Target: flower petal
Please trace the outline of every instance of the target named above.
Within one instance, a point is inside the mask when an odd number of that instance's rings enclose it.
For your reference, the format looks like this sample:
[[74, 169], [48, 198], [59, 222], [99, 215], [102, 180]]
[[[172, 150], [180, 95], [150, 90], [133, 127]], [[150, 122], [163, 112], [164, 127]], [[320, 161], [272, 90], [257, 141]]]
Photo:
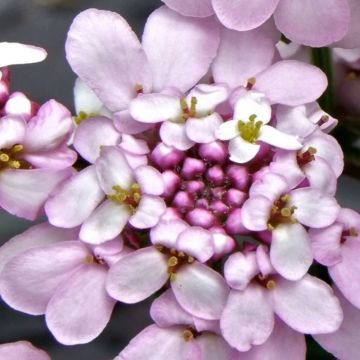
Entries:
[[135, 251], [121, 259], [114, 265], [110, 269], [108, 275], [106, 288], [109, 294], [114, 298], [119, 301], [130, 304], [139, 302], [145, 299], [161, 288], [165, 283], [169, 276], [167, 269], [167, 257], [152, 246]]
[[8, 360], [16, 360], [20, 359], [27, 360], [51, 360], [51, 358], [43, 351], [34, 347], [32, 344], [26, 341], [16, 341], [18, 342], [2, 344], [0, 346], [0, 358]]
[[142, 133], [143, 132], [151, 128], [153, 125], [151, 124], [140, 122], [132, 118], [130, 114], [128, 109], [125, 110], [116, 112], [113, 116], [114, 124], [115, 128], [120, 132], [124, 134], [129, 134], [129, 135]]
[[252, 160], [260, 150], [260, 145], [251, 143], [247, 141], [244, 140], [241, 136], [237, 136], [236, 138], [230, 140], [229, 145], [230, 160], [231, 160], [237, 163], [246, 163]]
[[210, 115], [202, 118], [189, 118], [185, 124], [185, 128], [186, 134], [188, 138], [196, 143], [209, 143], [216, 140], [216, 135], [215, 137], [216, 132], [219, 128], [222, 123], [222, 119], [220, 115], [216, 113]]
[[237, 353], [235, 349], [231, 348], [227, 342], [219, 335], [210, 332], [206, 332], [196, 339], [196, 341], [199, 346], [201, 350], [202, 358], [208, 360], [218, 360], [235, 359]]
[[269, 199], [264, 196], [259, 195], [254, 197], [249, 198], [243, 205], [242, 210], [242, 220], [244, 225], [247, 229], [255, 231], [259, 231], [266, 230], [268, 221], [271, 213], [272, 203]]
[[175, 123], [167, 121], [161, 125], [160, 130], [160, 136], [162, 140], [166, 145], [175, 147], [176, 149], [184, 151], [189, 149], [194, 145], [193, 141], [189, 139], [186, 133], [186, 129], [185, 124], [181, 123]]
[[0, 42], [0, 68], [11, 65], [20, 64], [24, 64], [35, 63], [43, 61], [47, 56], [47, 52], [43, 49], [39, 47], [17, 43], [4, 42]]
[[159, 244], [171, 249], [175, 247], [177, 239], [180, 233], [187, 229], [190, 226], [186, 222], [180, 219], [172, 219], [170, 220], [162, 220], [154, 227], [150, 231], [150, 237], [153, 244]]
[[152, 70], [153, 78], [153, 91], [159, 92], [167, 87], [174, 87], [179, 90], [185, 92], [195, 85], [206, 73], [212, 61], [216, 55], [220, 40], [218, 26], [212, 17], [202, 19], [198, 18], [184, 17], [163, 6], [153, 12], [149, 17], [145, 26], [142, 41], [144, 49]]
[[211, 320], [219, 319], [226, 302], [229, 291], [229, 289], [223, 277], [217, 272], [205, 265], [195, 261], [194, 263], [182, 266], [178, 271], [175, 278], [171, 283], [172, 288], [175, 296], [180, 305], [188, 312], [193, 315], [204, 319]]
[[[88, 9], [79, 14], [73, 22], [68, 33], [66, 44], [66, 51], [67, 59], [75, 73], [91, 88], [110, 111], [117, 111], [125, 109], [132, 98], [136, 96], [136, 86], [141, 85], [145, 91], [149, 91], [150, 79], [150, 71], [145, 54], [135, 34], [124, 19], [119, 15], [113, 12], [94, 9]], [[100, 66], [102, 71], [96, 71]]]
[[237, 120], [228, 120], [230, 121], [226, 121], [220, 125], [216, 132], [216, 137], [221, 140], [229, 140], [234, 138], [239, 135], [238, 122]]
[[184, 0], [179, 2], [178, 0], [162, 0], [168, 7], [177, 12], [181, 14], [186, 16], [199, 17], [205, 17], [213, 15], [214, 12], [212, 7], [211, 0], [200, 0], [195, 2], [192, 0]]
[[9, 148], [16, 144], [22, 144], [25, 136], [26, 128], [26, 123], [22, 117], [9, 116], [5, 116], [0, 119], [0, 131], [1, 135], [0, 142], [0, 149], [4, 149]]
[[151, 166], [139, 166], [135, 171], [135, 177], [136, 181], [140, 186], [142, 194], [143, 193], [151, 195], [160, 195], [164, 192], [165, 188], [164, 182], [161, 174], [158, 170]]
[[262, 141], [275, 147], [287, 150], [298, 150], [302, 148], [302, 144], [298, 140], [297, 136], [290, 135], [280, 131], [272, 126], [264, 125], [260, 128], [260, 133], [257, 141]]

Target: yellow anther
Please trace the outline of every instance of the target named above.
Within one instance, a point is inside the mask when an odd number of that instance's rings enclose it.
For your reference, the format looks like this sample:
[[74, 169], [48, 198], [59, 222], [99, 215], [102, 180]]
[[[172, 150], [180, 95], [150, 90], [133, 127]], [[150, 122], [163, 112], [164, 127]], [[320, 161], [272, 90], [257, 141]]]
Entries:
[[78, 115], [73, 118], [76, 125], [79, 125], [81, 122], [90, 117], [86, 112], [82, 111], [81, 110], [78, 114]]
[[137, 93], [143, 93], [143, 86], [140, 84], [135, 84], [134, 87], [134, 91]]
[[185, 98], [180, 98], [180, 105], [181, 109], [184, 113], [188, 112], [188, 106], [186, 102]]
[[191, 264], [192, 263], [195, 261], [194, 257], [190, 256], [188, 256], [187, 262]]
[[281, 196], [280, 200], [285, 203], [286, 203], [290, 200], [290, 196], [288, 194], [284, 194], [286, 195]]
[[170, 273], [170, 277], [169, 278], [170, 282], [172, 282], [176, 280], [176, 274], [174, 273]]
[[274, 230], [274, 226], [270, 223], [267, 223], [267, 230], [269, 231], [273, 231]]
[[190, 341], [190, 340], [194, 339], [194, 336], [191, 330], [186, 329], [186, 330], [183, 331], [183, 337], [186, 342]]
[[191, 104], [189, 114], [190, 117], [194, 117], [196, 116], [196, 112], [197, 98], [195, 97], [191, 97]]
[[274, 280], [269, 280], [268, 282], [267, 280], [266, 287], [268, 290], [273, 290], [275, 289], [275, 285], [276, 285]]
[[10, 159], [9, 155], [5, 154], [6, 153], [1, 153], [0, 156], [0, 161], [4, 162], [8, 162]]
[[17, 144], [13, 146], [11, 150], [11, 153], [18, 153], [22, 151], [23, 149], [23, 145], [19, 144]]
[[139, 184], [135, 183], [134, 182], [131, 186], [131, 190], [138, 192], [140, 189], [140, 188]]
[[177, 265], [178, 263], [178, 258], [175, 256], [171, 256], [168, 260], [168, 265], [169, 267], [173, 267]]
[[260, 134], [260, 130], [263, 123], [260, 121], [255, 122], [257, 115], [253, 114], [249, 117], [249, 121], [245, 122], [241, 120], [238, 121], [238, 129], [241, 137], [245, 140], [251, 143], [255, 143], [258, 138]]
[[256, 82], [256, 78], [254, 77], [252, 77], [248, 79], [246, 88], [247, 90], [251, 90], [253, 86], [254, 86]]
[[317, 153], [317, 149], [313, 147], [310, 146], [307, 151], [308, 151], [310, 155], [315, 155]]
[[358, 234], [355, 228], [353, 227], [349, 229], [349, 232], [350, 236], [354, 237], [358, 236]]
[[178, 254], [178, 257], [183, 258], [187, 255], [183, 252], [181, 250]]
[[290, 208], [284, 207], [286, 208], [282, 208], [281, 211], [281, 215], [284, 217], [290, 217], [292, 214], [292, 212]]
[[85, 257], [84, 261], [85, 263], [90, 265], [94, 263], [95, 261], [94, 257], [91, 255], [89, 255]]
[[138, 205], [141, 199], [140, 186], [136, 183], [135, 183], [130, 186], [130, 190], [123, 189], [120, 185], [115, 185], [111, 188], [115, 191], [115, 194], [110, 194], [106, 197], [110, 200], [123, 204], [127, 205], [132, 213], [135, 213]]
[[15, 160], [11, 160], [8, 162], [8, 166], [12, 169], [19, 169], [21, 165], [19, 161]]

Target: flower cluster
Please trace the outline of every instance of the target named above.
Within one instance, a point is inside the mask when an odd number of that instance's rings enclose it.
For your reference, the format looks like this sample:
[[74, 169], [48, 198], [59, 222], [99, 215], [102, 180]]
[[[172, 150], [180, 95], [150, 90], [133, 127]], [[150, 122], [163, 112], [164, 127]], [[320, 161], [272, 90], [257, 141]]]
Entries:
[[[298, 13], [299, 1], [281, 0], [233, 1], [168, 1], [166, 5], [153, 12], [147, 21], [141, 43], [123, 18], [114, 12], [89, 9], [78, 15], [71, 26], [66, 43], [67, 60], [78, 77], [75, 87], [76, 116], [53, 99], [39, 107], [20, 92], [10, 93], [8, 69], [2, 68], [0, 85], [0, 207], [12, 214], [32, 220], [45, 213], [48, 222], [36, 225], [5, 243], [0, 249], [0, 296], [12, 308], [33, 315], [45, 315], [47, 327], [59, 342], [66, 345], [87, 343], [96, 338], [107, 325], [116, 302], [133, 304], [157, 294], [149, 312], [154, 323], [139, 333], [115, 359], [228, 360], [286, 359], [305, 360], [305, 334], [312, 335], [324, 348], [343, 360], [355, 360], [359, 350], [356, 327], [360, 324], [360, 215], [351, 209], [341, 208], [334, 197], [338, 178], [344, 167], [342, 150], [330, 133], [338, 121], [322, 110], [317, 101], [327, 87], [326, 75], [315, 66], [295, 60], [281, 60], [275, 46], [278, 38], [264, 26], [256, 29], [274, 13], [276, 25], [290, 39], [319, 46], [343, 38], [351, 22], [349, 7], [356, 7], [354, 0], [332, 1], [324, 7], [324, 1], [303, 1], [302, 5], [312, 13], [301, 17], [307, 24], [290, 20]], [[41, 50], [20, 45], [3, 44], [8, 57], [0, 58], [1, 66], [41, 60]], [[0, 354], [23, 354], [35, 351], [28, 343], [21, 343], [0, 346]], [[231, 29], [250, 31], [237, 32], [224, 28], [213, 15], [214, 11], [222, 24]], [[344, 14], [335, 18], [342, 24], [332, 25], [338, 10]], [[323, 32], [314, 31], [323, 19]], [[327, 21], [339, 32], [330, 33]], [[35, 359], [48, 359], [40, 351]]]

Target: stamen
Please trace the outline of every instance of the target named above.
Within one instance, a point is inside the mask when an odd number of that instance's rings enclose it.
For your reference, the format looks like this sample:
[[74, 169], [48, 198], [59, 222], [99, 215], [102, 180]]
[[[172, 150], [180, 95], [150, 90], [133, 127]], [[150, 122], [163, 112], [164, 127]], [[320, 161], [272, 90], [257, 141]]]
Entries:
[[10, 159], [9, 155], [5, 154], [6, 153], [1, 153], [0, 156], [0, 161], [4, 162], [8, 162]]
[[195, 97], [191, 97], [191, 105], [189, 115], [190, 117], [194, 117], [196, 116], [196, 112], [197, 98]]
[[186, 342], [187, 342], [194, 339], [194, 335], [192, 331], [188, 329], [187, 329], [183, 331], [183, 337]]
[[141, 199], [140, 186], [136, 183], [135, 183], [131, 185], [130, 190], [126, 190], [121, 187], [122, 186], [115, 185], [111, 188], [117, 193], [111, 195], [107, 195], [108, 199], [113, 201], [127, 205], [132, 213], [136, 213], [137, 207]]
[[274, 290], [275, 288], [276, 283], [275, 282], [274, 280], [270, 280], [266, 282], [266, 288], [269, 290]]
[[93, 256], [91, 255], [89, 255], [85, 257], [84, 262], [89, 265], [94, 264], [95, 260]]
[[140, 84], [135, 84], [134, 87], [134, 91], [138, 94], [142, 94], [143, 92], [143, 86]]
[[74, 121], [76, 125], [80, 125], [85, 119], [89, 118], [89, 116], [86, 112], [82, 111], [81, 110], [75, 118], [74, 116]]
[[173, 256], [169, 258], [168, 261], [168, 265], [169, 267], [173, 267], [177, 265], [178, 265], [178, 258], [175, 256]]
[[251, 90], [255, 84], [256, 83], [256, 79], [255, 77], [251, 77], [250, 79], [249, 77], [246, 87], [247, 90]]
[[260, 134], [260, 129], [264, 122], [260, 121], [255, 122], [257, 116], [256, 114], [252, 114], [249, 118], [249, 122], [244, 122], [241, 120], [238, 121], [238, 129], [241, 137], [245, 140], [251, 143], [255, 143], [258, 138]]

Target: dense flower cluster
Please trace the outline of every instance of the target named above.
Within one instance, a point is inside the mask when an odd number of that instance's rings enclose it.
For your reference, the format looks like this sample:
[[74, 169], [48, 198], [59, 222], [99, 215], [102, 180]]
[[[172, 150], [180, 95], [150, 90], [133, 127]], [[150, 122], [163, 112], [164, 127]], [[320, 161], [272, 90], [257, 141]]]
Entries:
[[[360, 322], [360, 215], [353, 210], [341, 208], [334, 197], [337, 181], [344, 167], [342, 150], [330, 133], [338, 121], [322, 110], [316, 102], [328, 86], [325, 74], [315, 66], [295, 60], [281, 60], [275, 45], [279, 37], [265, 25], [257, 29], [274, 11], [277, 27], [291, 39], [318, 46], [341, 39], [347, 32], [350, 20], [349, 7], [357, 8], [353, 1], [332, 1], [324, 8], [324, 1], [302, 1], [304, 7], [319, 6], [322, 10], [300, 18], [308, 23], [293, 27], [292, 15], [298, 14], [298, 1], [169, 1], [163, 1], [182, 14], [163, 6], [152, 13], [147, 21], [141, 43], [123, 18], [116, 13], [91, 9], [78, 15], [71, 26], [66, 43], [67, 60], [78, 77], [75, 87], [76, 116], [53, 99], [39, 107], [20, 92], [10, 93], [8, 68], [2, 68], [0, 86], [0, 206], [12, 214], [32, 220], [45, 213], [48, 222], [36, 225], [5, 243], [0, 249], [0, 296], [14, 309], [33, 315], [45, 315], [47, 327], [58, 341], [67, 345], [87, 343], [96, 338], [108, 324], [116, 301], [132, 304], [158, 294], [149, 311], [154, 323], [138, 334], [115, 360], [166, 359], [176, 360], [195, 359], [213, 360], [306, 359], [305, 333], [311, 335], [326, 349], [342, 360], [356, 360], [359, 349], [357, 326]], [[0, 48], [0, 66], [42, 60], [42, 50], [15, 44], [2, 44]], [[35, 351], [27, 342], [0, 345], [0, 355], [10, 359]], [[325, 38], [310, 25], [319, 23], [319, 16], [340, 32], [333, 35], [325, 25]], [[341, 10], [345, 14], [337, 18], [343, 25], [333, 25], [333, 17]], [[214, 11], [225, 27], [248, 31], [236, 32], [223, 27], [212, 15]], [[40, 351], [35, 359], [49, 359]], [[316, 43], [305, 36], [317, 35]], [[304, 41], [295, 35], [295, 30], [304, 36]], [[331, 278], [319, 276], [327, 270]], [[294, 32], [286, 31], [290, 23]]]

